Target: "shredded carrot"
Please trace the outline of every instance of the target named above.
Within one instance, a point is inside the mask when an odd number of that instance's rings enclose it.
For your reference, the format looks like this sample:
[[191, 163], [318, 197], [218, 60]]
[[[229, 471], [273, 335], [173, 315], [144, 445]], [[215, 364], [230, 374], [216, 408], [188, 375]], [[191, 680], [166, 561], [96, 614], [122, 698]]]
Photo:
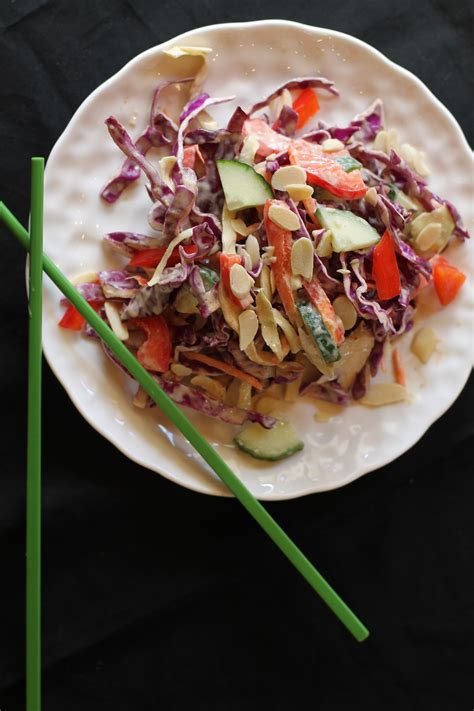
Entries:
[[405, 373], [402, 365], [400, 356], [397, 348], [394, 348], [392, 352], [392, 361], [396, 382], [404, 387], [406, 384]]
[[190, 360], [194, 360], [200, 362], [230, 375], [250, 384], [252, 386], [257, 390], [263, 390], [263, 384], [256, 378], [251, 375], [212, 357], [192, 351], [183, 351], [181, 355], [185, 355]]
[[303, 204], [312, 222], [316, 228], [320, 229], [321, 225], [315, 215], [315, 212], [317, 205], [316, 201], [311, 197], [303, 201]]

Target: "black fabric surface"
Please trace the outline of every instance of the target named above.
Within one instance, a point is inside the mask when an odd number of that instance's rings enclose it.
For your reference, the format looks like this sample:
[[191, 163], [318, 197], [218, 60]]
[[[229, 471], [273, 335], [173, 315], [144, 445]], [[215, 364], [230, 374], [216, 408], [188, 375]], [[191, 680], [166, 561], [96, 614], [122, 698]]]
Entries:
[[[362, 646], [354, 641], [234, 500], [207, 497], [184, 490], [128, 461], [81, 418], [46, 365], [44, 371], [44, 511], [43, 598], [44, 704], [45, 711], [100, 711], [290, 709], [317, 708], [323, 711], [344, 709], [427, 710], [472, 708], [473, 615], [472, 464], [474, 382], [472, 378], [459, 399], [412, 450], [390, 465], [340, 490], [267, 506], [368, 626], [372, 636]], [[153, 3], [146, 0], [55, 2], [44, 0], [0, 0], [0, 198], [26, 223], [31, 155], [47, 155], [81, 101], [98, 85], [139, 52], [193, 27], [220, 22], [280, 17], [341, 30], [363, 39], [418, 75], [455, 116], [473, 144], [472, 16], [469, 2], [427, 1], [339, 3], [243, 0]], [[24, 289], [24, 254], [4, 228], [0, 228], [1, 369], [0, 452], [0, 710], [14, 711], [24, 708], [24, 548], [27, 307]]]

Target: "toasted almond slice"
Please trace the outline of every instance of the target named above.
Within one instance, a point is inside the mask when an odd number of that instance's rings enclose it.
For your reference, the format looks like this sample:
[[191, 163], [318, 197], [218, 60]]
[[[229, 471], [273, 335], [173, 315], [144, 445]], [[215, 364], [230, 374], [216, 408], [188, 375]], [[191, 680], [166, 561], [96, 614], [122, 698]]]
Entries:
[[271, 305], [264, 292], [260, 290], [257, 295], [256, 300], [256, 306], [258, 319], [260, 323], [262, 336], [265, 342], [274, 353], [280, 361], [283, 359], [281, 344], [277, 326], [273, 312], [274, 310]]
[[116, 336], [122, 341], [126, 341], [129, 337], [129, 332], [127, 327], [121, 320], [120, 316], [121, 306], [110, 301], [105, 301], [104, 306], [105, 312], [111, 327]]
[[99, 277], [97, 272], [87, 272], [85, 273], [79, 274], [71, 278], [70, 280], [73, 285], [78, 285], [88, 283], [93, 283], [99, 281]]
[[292, 275], [290, 279], [292, 290], [296, 291], [303, 287], [302, 286], [302, 280], [300, 276], [298, 275], [296, 276]]
[[317, 408], [317, 412], [315, 415], [315, 420], [322, 423], [324, 422], [328, 422], [334, 417], [344, 411], [343, 407], [334, 403], [329, 402], [316, 399], [313, 401]]
[[252, 387], [250, 383], [240, 381], [238, 397], [237, 402], [237, 406], [242, 409], [248, 410], [251, 406], [252, 391]]
[[163, 50], [163, 53], [173, 58], [179, 58], [183, 56], [199, 56], [204, 57], [212, 52], [212, 48], [201, 46], [184, 46], [174, 45], [167, 49]]
[[246, 250], [249, 255], [251, 260], [252, 268], [257, 267], [260, 259], [260, 248], [259, 243], [257, 239], [254, 234], [249, 234], [246, 240], [245, 245]]
[[402, 386], [397, 383], [380, 383], [371, 385], [371, 386], [365, 396], [357, 401], [362, 405], [370, 407], [378, 407], [404, 401], [408, 399], [408, 393], [405, 387]]
[[364, 197], [365, 201], [369, 204], [374, 207], [377, 205], [378, 199], [377, 192], [375, 187], [370, 187], [367, 191]]
[[220, 400], [224, 400], [225, 395], [226, 391], [225, 387], [219, 382], [215, 379], [205, 375], [199, 374], [191, 379], [191, 384], [195, 386], [199, 387], [204, 390], [210, 394], [214, 397]]
[[283, 191], [287, 189], [287, 185], [294, 184], [306, 185], [306, 172], [302, 167], [295, 165], [288, 165], [290, 166], [285, 166], [275, 171], [272, 176], [271, 184], [274, 189]]
[[180, 363], [175, 363], [171, 364], [170, 369], [173, 373], [179, 377], [185, 377], [191, 374], [192, 373], [192, 369]]
[[377, 133], [374, 143], [374, 149], [382, 151], [382, 152], [387, 153], [387, 131], [382, 130]]
[[316, 252], [319, 257], [329, 257], [333, 254], [332, 241], [332, 234], [330, 230], [326, 230], [323, 235], [319, 243], [316, 248]]
[[336, 298], [333, 302], [333, 307], [336, 313], [340, 318], [346, 331], [352, 329], [357, 320], [357, 313], [351, 301], [344, 294]]
[[300, 223], [298, 216], [288, 208], [281, 205], [272, 204], [269, 209], [268, 214], [270, 220], [283, 229], [291, 231], [298, 230]]
[[325, 152], [331, 152], [338, 151], [344, 149], [344, 143], [338, 139], [332, 138], [324, 140], [321, 146]]
[[416, 239], [416, 247], [421, 251], [426, 251], [434, 247], [440, 239], [442, 234], [442, 227], [440, 223], [432, 223], [425, 226], [419, 233]]
[[258, 152], [259, 148], [259, 141], [255, 135], [250, 135], [245, 137], [243, 143], [239, 156], [239, 161], [252, 165], [255, 161], [255, 156]]
[[131, 403], [136, 407], [140, 409], [144, 409], [147, 407], [149, 399], [148, 394], [140, 385]]
[[260, 288], [263, 290], [268, 300], [271, 302], [272, 298], [275, 288], [272, 284], [271, 278], [273, 273], [269, 266], [264, 264], [261, 271], [259, 279]]
[[286, 190], [292, 199], [298, 202], [305, 200], [311, 197], [314, 191], [312, 187], [308, 185], [296, 184], [289, 184], [286, 186]]
[[411, 350], [418, 358], [422, 363], [426, 364], [431, 357], [436, 347], [438, 340], [436, 332], [429, 327], [422, 328], [415, 334], [411, 344]]
[[247, 347], [254, 339], [258, 331], [259, 324], [257, 315], [252, 309], [248, 309], [239, 314], [239, 344], [240, 350], [244, 351]]
[[245, 299], [248, 295], [254, 283], [253, 279], [241, 264], [234, 264], [230, 270], [230, 287], [235, 297], [241, 300]]
[[171, 178], [171, 173], [173, 169], [176, 164], [177, 160], [175, 156], [166, 156], [162, 158], [158, 161], [160, 176], [162, 180], [173, 193], [175, 191], [175, 187], [174, 183]]
[[293, 275], [302, 275], [307, 281], [311, 280], [313, 273], [314, 260], [313, 245], [310, 239], [305, 237], [301, 237], [294, 242], [292, 246], [291, 257], [291, 267]]

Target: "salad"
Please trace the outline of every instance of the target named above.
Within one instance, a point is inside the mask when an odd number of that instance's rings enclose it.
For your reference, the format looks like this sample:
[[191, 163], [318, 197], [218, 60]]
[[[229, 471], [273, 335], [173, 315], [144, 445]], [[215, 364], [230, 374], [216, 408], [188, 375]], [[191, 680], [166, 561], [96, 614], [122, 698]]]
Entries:
[[[428, 170], [422, 153], [408, 144], [400, 144], [396, 130], [385, 128], [381, 99], [343, 126], [331, 126], [319, 118], [320, 95], [339, 96], [333, 81], [318, 76], [289, 80], [253, 106], [236, 107], [225, 126], [217, 125], [208, 110], [236, 97], [212, 97], [203, 90], [204, 70], [195, 77], [163, 82], [154, 91], [148, 127], [134, 140], [114, 115], [105, 120], [109, 134], [126, 159], [99, 196], [111, 205], [144, 173], [149, 200], [148, 233], [112, 232], [105, 235], [105, 243], [121, 257], [119, 268], [80, 276], [75, 281], [77, 288], [176, 403], [240, 428], [233, 441], [252, 457], [274, 461], [290, 455], [304, 447], [291, 423], [278, 416], [278, 397], [293, 403], [300, 395], [344, 407], [356, 402], [373, 407], [403, 400], [407, 395], [403, 365], [396, 344], [390, 347], [395, 382], [374, 385], [371, 381], [385, 361], [387, 346], [413, 327], [419, 293], [432, 283], [442, 307], [454, 300], [466, 277], [441, 255], [451, 241], [469, 238], [454, 204], [433, 193], [427, 183]], [[421, 362], [428, 362], [438, 340], [431, 328], [420, 329], [410, 345]], [[65, 312], [58, 325], [98, 338], [74, 307], [64, 300]], [[177, 89], [188, 98], [178, 117], [166, 110], [166, 94]], [[173, 57], [186, 53], [205, 56], [205, 48], [172, 48]], [[133, 403], [142, 408], [154, 405], [139, 387]], [[115, 359], [105, 344], [100, 342], [109, 357]]]

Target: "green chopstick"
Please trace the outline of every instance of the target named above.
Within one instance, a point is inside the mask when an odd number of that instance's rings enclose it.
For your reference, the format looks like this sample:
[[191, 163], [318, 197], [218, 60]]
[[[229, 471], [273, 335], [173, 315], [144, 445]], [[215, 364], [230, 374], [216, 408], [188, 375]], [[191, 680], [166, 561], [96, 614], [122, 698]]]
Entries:
[[[81, 295], [47, 255], [43, 254], [43, 269], [65, 296], [78, 310], [121, 362], [149, 395], [161, 410], [181, 432], [290, 561], [329, 607], [357, 641], [364, 641], [369, 635], [368, 630], [337, 594], [294, 543], [238, 478], [205, 438], [198, 432], [183, 412], [164, 392], [158, 384]], [[28, 233], [9, 210], [0, 201], [0, 217], [26, 250], [29, 250], [30, 241]]]
[[41, 707], [41, 396], [42, 374], [42, 293], [43, 263], [43, 189], [44, 158], [34, 157], [31, 161], [31, 225], [29, 279], [29, 326], [28, 349], [28, 431], [27, 454], [26, 517], [26, 711], [40, 711]]

